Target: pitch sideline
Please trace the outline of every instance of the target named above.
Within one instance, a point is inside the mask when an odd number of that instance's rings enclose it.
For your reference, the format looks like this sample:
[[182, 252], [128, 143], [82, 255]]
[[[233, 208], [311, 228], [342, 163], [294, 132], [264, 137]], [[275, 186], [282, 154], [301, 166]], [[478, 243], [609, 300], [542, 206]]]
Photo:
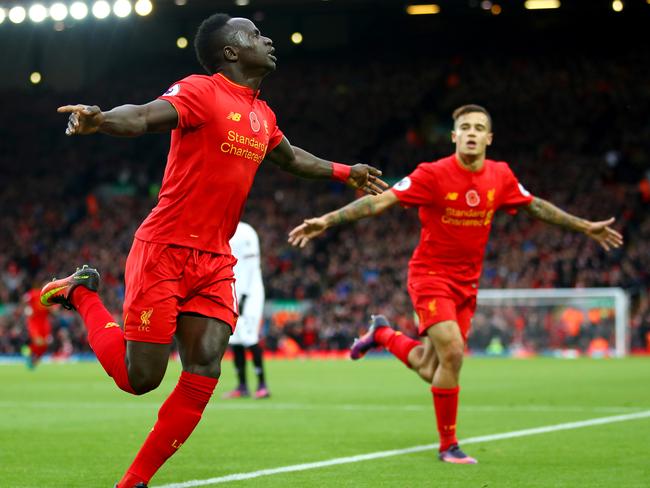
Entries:
[[[391, 450], [339, 458], [321, 461], [260, 470], [246, 473], [239, 473], [202, 480], [194, 480], [157, 486], [151, 488], [190, 488], [214, 485], [234, 481], [239, 481], [278, 474], [294, 472], [365, 461], [431, 450], [438, 447], [437, 443], [401, 449]], [[597, 418], [593, 419], [545, 426], [502, 433], [468, 438], [460, 441], [463, 445], [480, 443], [535, 435], [559, 431], [647, 418], [650, 418], [650, 410], [637, 413]]]

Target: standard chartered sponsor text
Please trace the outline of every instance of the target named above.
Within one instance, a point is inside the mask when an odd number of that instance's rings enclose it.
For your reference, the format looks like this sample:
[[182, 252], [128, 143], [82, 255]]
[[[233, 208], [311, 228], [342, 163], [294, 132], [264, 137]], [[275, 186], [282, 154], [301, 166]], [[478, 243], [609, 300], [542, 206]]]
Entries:
[[447, 207], [445, 209], [445, 213], [441, 218], [443, 223], [456, 226], [471, 227], [475, 226], [477, 227], [490, 225], [493, 214], [493, 210], [486, 210], [472, 209], [466, 210]]
[[228, 140], [223, 142], [220, 146], [220, 150], [225, 153], [244, 158], [259, 163], [263, 160], [268, 146], [253, 137], [244, 136], [233, 130], [229, 130], [228, 133]]

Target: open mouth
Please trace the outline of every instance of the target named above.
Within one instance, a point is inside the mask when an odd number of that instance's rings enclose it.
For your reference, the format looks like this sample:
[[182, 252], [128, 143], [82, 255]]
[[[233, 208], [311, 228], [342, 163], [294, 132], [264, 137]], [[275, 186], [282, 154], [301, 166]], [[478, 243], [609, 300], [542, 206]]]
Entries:
[[468, 148], [473, 149], [477, 147], [477, 143], [473, 141], [470, 141], [466, 143], [466, 144]]
[[274, 55], [270, 53], [269, 52], [268, 57], [271, 59], [275, 62], [276, 60], [277, 62], [277, 57]]

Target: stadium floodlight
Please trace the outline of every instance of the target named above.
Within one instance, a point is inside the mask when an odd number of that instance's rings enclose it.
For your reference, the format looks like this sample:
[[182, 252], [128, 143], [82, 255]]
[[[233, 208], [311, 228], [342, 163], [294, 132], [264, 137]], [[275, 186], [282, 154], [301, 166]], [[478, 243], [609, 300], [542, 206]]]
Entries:
[[303, 35], [299, 32], [294, 32], [291, 36], [290, 38], [292, 43], [297, 45], [302, 43], [303, 41]]
[[187, 48], [188, 44], [188, 42], [187, 38], [183, 37], [179, 37], [176, 42], [176, 44], [179, 49], [183, 49]]
[[151, 1], [149, 0], [138, 0], [135, 4], [135, 11], [138, 15], [142, 16], [146, 16], [150, 14], [151, 13], [153, 9], [153, 5]]
[[251, 0], [235, 0], [235, 4], [238, 6], [245, 6], [249, 5], [250, 1]]
[[116, 16], [122, 18], [129, 16], [132, 11], [132, 7], [131, 3], [127, 0], [117, 0], [113, 6], [113, 11]]
[[32, 72], [30, 75], [30, 82], [35, 85], [40, 83], [42, 79], [42, 77], [40, 73], [38, 72]]
[[10, 9], [8, 14], [9, 20], [13, 23], [18, 24], [22, 23], [25, 19], [27, 15], [25, 9], [21, 6], [15, 6]]
[[529, 10], [548, 9], [555, 9], [560, 8], [561, 5], [560, 0], [526, 0], [524, 4], [525, 8]]
[[620, 12], [622, 11], [624, 7], [624, 3], [620, 0], [614, 0], [612, 3], [612, 9], [616, 12]]
[[415, 5], [409, 5], [405, 8], [408, 15], [423, 15], [436, 14], [440, 12], [440, 7], [436, 4], [419, 4]]
[[39, 3], [33, 5], [29, 8], [28, 13], [30, 20], [36, 23], [39, 23], [46, 19], [48, 13], [46, 7]]
[[6, 14], [5, 9], [1, 8], [0, 9], [0, 23], [1, 25], [4, 21], [6, 17]]
[[51, 5], [49, 12], [51, 18], [56, 21], [62, 21], [67, 17], [68, 13], [68, 9], [65, 4], [58, 2]]
[[77, 20], [81, 20], [85, 18], [88, 14], [88, 8], [86, 4], [82, 2], [78, 1], [73, 3], [70, 7], [70, 16]]
[[110, 15], [111, 9], [110, 5], [107, 1], [103, 0], [98, 0], [93, 4], [92, 9], [92, 14], [98, 19], [104, 19]]

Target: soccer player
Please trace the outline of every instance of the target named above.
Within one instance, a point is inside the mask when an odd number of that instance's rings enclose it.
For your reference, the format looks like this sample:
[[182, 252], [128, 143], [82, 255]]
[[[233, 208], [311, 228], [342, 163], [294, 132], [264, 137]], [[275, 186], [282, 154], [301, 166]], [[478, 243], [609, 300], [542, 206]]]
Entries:
[[34, 288], [25, 293], [23, 297], [23, 312], [26, 318], [28, 337], [29, 335], [29, 355], [27, 358], [27, 365], [29, 369], [34, 369], [46, 352], [51, 338], [51, 325], [49, 321], [49, 309], [40, 303], [40, 289]]
[[66, 135], [104, 134], [133, 137], [152, 132], [171, 131], [171, 145], [157, 205], [138, 229], [125, 267], [124, 331], [114, 320], [98, 297], [99, 273], [86, 266], [67, 277], [47, 284], [40, 293], [43, 305], [58, 303], [78, 310], [86, 326], [89, 342], [104, 369], [121, 389], [137, 396], [158, 387], [164, 375], [175, 335], [183, 370], [176, 387], [160, 409], [157, 421], [117, 488], [144, 487], [164, 462], [185, 442], [199, 421], [220, 377], [220, 364], [238, 315], [229, 240], [234, 233], [259, 164], [267, 159], [289, 173], [308, 178], [339, 180], [374, 195], [388, 186], [379, 178], [382, 172], [366, 165], [349, 166], [320, 159], [304, 150], [291, 145], [277, 125], [275, 114], [259, 97], [259, 88], [263, 78], [277, 67], [272, 40], [262, 35], [251, 20], [216, 14], [202, 21], [195, 38], [195, 52], [209, 75], [192, 75], [173, 84], [161, 97], [143, 105], [123, 105], [104, 112], [98, 106], [66, 105], [57, 110], [69, 114]]
[[372, 316], [370, 330], [356, 341], [351, 350], [351, 359], [358, 360], [373, 347], [383, 346], [431, 386], [440, 438], [439, 459], [449, 463], [472, 464], [477, 462], [458, 447], [456, 428], [460, 373], [465, 344], [476, 305], [477, 291], [484, 253], [495, 211], [502, 210], [513, 212], [520, 208], [533, 217], [558, 226], [583, 233], [594, 239], [607, 250], [622, 246], [622, 236], [610, 227], [615, 219], [593, 222], [568, 214], [547, 201], [533, 196], [519, 183], [507, 163], [486, 159], [486, 150], [493, 138], [491, 117], [484, 107], [466, 104], [453, 112], [454, 128], [450, 136], [455, 144], [455, 154], [437, 161], [423, 163], [390, 190], [379, 195], [361, 198], [342, 208], [317, 218], [307, 220], [290, 232], [289, 243], [302, 247], [329, 227], [375, 215], [398, 203], [408, 207], [417, 207], [422, 229], [419, 243], [410, 260], [408, 278], [408, 290], [419, 320], [419, 334], [424, 337], [422, 343], [394, 331], [384, 316]]
[[258, 234], [252, 226], [240, 221], [230, 243], [233, 256], [238, 260], [234, 268], [239, 315], [236, 329], [229, 341], [234, 357], [234, 361], [239, 383], [235, 389], [225, 394], [223, 398], [234, 398], [249, 397], [249, 393], [246, 377], [246, 349], [251, 352], [258, 383], [255, 398], [259, 399], [270, 398], [270, 393], [266, 387], [263, 359], [263, 352], [259, 342], [259, 334], [262, 321], [265, 295], [260, 260], [260, 246]]

